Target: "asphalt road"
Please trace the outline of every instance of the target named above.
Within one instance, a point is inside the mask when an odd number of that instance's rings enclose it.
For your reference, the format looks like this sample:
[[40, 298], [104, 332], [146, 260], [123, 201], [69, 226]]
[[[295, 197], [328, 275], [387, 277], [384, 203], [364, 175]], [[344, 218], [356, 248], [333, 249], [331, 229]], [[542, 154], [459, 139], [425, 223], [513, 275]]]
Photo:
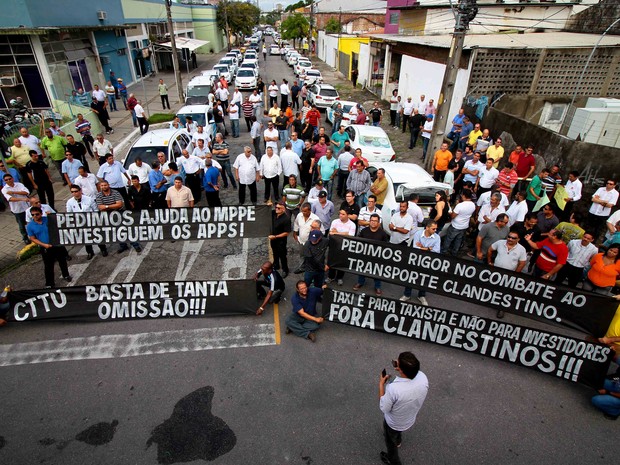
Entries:
[[[445, 464], [457, 461], [463, 464], [557, 464], [606, 463], [616, 458], [620, 449], [610, 429], [618, 425], [607, 420], [590, 405], [591, 389], [534, 371], [454, 349], [327, 322], [314, 343], [281, 332], [289, 306], [288, 301], [261, 316], [179, 320], [133, 321], [94, 324], [59, 322], [13, 324], [1, 330], [3, 349], [22, 356], [22, 365], [0, 366], [0, 392], [4, 393], [0, 421], [0, 464], [148, 464], [165, 463], [268, 464], [377, 464], [383, 445], [377, 386], [380, 371], [403, 350], [416, 352], [430, 381], [430, 392], [414, 427], [405, 434], [401, 454], [404, 463]], [[71, 269], [76, 284], [115, 282], [248, 277], [268, 255], [266, 240], [152, 243], [140, 254], [134, 252], [86, 261], [82, 247], [73, 247]], [[26, 343], [44, 342], [38, 346], [59, 354], [79, 347], [77, 360], [31, 364]], [[13, 272], [12, 283], [17, 289], [36, 288], [42, 280], [42, 263], [35, 260]], [[138, 334], [161, 342], [161, 351], [143, 351], [139, 356], [123, 356], [126, 338], [112, 336]], [[493, 311], [430, 294], [429, 303], [439, 307], [491, 317]], [[288, 67], [276, 57], [268, 57], [267, 63], [260, 62], [265, 80], [291, 75]], [[242, 124], [242, 138], [230, 140], [233, 153], [247, 143], [248, 136]], [[533, 327], [538, 324], [508, 314], [504, 320]], [[103, 343], [110, 343], [111, 358], [98, 358]], [[402, 289], [388, 284], [384, 294], [398, 297]], [[347, 274], [344, 287], [350, 289], [355, 279]], [[232, 202], [236, 193], [229, 189], [223, 198]], [[286, 282], [291, 289], [296, 279], [293, 274]]]

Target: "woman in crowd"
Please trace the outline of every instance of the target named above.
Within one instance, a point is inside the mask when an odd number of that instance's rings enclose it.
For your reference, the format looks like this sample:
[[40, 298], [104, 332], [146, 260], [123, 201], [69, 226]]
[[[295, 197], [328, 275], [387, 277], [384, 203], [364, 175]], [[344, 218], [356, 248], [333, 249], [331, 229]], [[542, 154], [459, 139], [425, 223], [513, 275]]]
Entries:
[[440, 232], [445, 224], [450, 221], [450, 215], [448, 202], [446, 192], [440, 190], [435, 193], [435, 198], [436, 202], [430, 211], [429, 218], [437, 222], [437, 233]]
[[616, 243], [610, 245], [606, 252], [595, 255], [590, 261], [591, 267], [587, 274], [587, 278], [583, 285], [584, 290], [591, 291], [606, 295], [611, 295], [610, 291], [615, 286], [617, 277], [620, 272], [620, 263], [617, 262], [620, 257], [620, 243]]

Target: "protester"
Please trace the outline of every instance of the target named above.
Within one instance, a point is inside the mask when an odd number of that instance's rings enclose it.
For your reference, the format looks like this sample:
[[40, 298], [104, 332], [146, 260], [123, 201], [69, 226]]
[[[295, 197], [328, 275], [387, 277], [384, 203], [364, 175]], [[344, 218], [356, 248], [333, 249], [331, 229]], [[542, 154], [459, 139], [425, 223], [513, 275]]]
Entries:
[[620, 242], [609, 246], [607, 251], [596, 254], [590, 261], [591, 267], [583, 284], [583, 290], [594, 292], [605, 295], [611, 295], [612, 288], [616, 285], [616, 281], [620, 272], [620, 264], [618, 261], [620, 257]]
[[275, 270], [282, 269], [282, 278], [285, 280], [289, 273], [287, 254], [287, 240], [291, 230], [291, 220], [286, 211], [285, 203], [281, 202], [277, 202], [272, 216], [272, 226], [271, 233], [268, 237], [273, 255], [273, 266]]
[[568, 280], [568, 286], [573, 289], [576, 289], [578, 284], [583, 282], [586, 267], [589, 267], [591, 259], [598, 253], [598, 248], [593, 244], [594, 238], [592, 232], [585, 232], [583, 236], [579, 239], [574, 239], [568, 242], [568, 255], [567, 262], [558, 272], [556, 278], [556, 283], [563, 284], [565, 280]]
[[316, 342], [316, 332], [324, 321], [323, 317], [318, 316], [317, 309], [317, 305], [323, 293], [323, 287], [315, 287], [309, 288], [304, 280], [301, 280], [296, 283], [296, 291], [291, 299], [292, 311], [286, 319], [285, 323], [286, 325], [285, 334], [292, 333], [300, 337], [308, 339], [312, 342]]
[[392, 363], [397, 375], [395, 379], [389, 384], [390, 376], [381, 374], [379, 382], [380, 409], [384, 415], [383, 428], [387, 452], [381, 452], [380, 457], [384, 464], [401, 465], [398, 450], [402, 443], [402, 433], [414, 425], [417, 415], [423, 404], [428, 391], [428, 380], [425, 374], [420, 371], [420, 362], [412, 352], [402, 352]]
[[262, 315], [267, 304], [279, 303], [286, 286], [284, 280], [277, 271], [273, 269], [273, 263], [269, 261], [265, 261], [257, 272], [254, 278], [256, 286], [256, 290], [258, 299], [263, 301], [256, 311], [256, 315]]
[[[441, 253], [441, 241], [437, 233], [438, 225], [434, 220], [429, 220], [424, 229], [419, 229], [414, 233], [412, 241], [412, 248], [434, 253]], [[426, 289], [422, 288], [418, 290], [418, 299], [422, 305], [429, 306], [425, 296], [426, 294]], [[412, 294], [412, 288], [406, 286], [403, 295], [400, 299], [402, 301], [410, 301]]]
[[[379, 242], [388, 243], [390, 238], [381, 226], [381, 218], [379, 214], [374, 213], [369, 216], [368, 226], [360, 230], [359, 237]], [[364, 286], [366, 279], [363, 275], [359, 275], [357, 282], [353, 287], [353, 290], [358, 291]], [[379, 279], [374, 278], [374, 289], [377, 296], [382, 296], [381, 282]]]
[[550, 280], [563, 267], [567, 260], [568, 256], [568, 248], [562, 240], [562, 236], [559, 231], [551, 230], [547, 238], [535, 243], [531, 239], [531, 235], [524, 236], [526, 240], [534, 250], [540, 250], [540, 254], [536, 260], [533, 272], [535, 277]]

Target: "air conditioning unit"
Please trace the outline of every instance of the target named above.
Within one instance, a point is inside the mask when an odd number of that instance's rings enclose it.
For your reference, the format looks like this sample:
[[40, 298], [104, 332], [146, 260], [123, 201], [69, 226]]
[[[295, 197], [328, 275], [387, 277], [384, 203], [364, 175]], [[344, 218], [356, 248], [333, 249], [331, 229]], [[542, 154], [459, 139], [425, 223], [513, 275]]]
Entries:
[[101, 10], [97, 11], [97, 18], [102, 21], [107, 19], [107, 14], [105, 11]]
[[19, 84], [18, 80], [16, 76], [0, 76], [0, 87], [14, 87], [18, 85]]

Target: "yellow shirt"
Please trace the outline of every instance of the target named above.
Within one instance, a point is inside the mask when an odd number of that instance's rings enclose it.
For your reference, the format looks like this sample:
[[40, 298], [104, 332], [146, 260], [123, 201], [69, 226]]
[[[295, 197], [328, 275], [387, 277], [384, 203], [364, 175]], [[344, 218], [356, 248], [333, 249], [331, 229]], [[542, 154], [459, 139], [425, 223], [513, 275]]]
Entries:
[[19, 166], [23, 167], [30, 161], [30, 157], [29, 152], [30, 148], [24, 144], [22, 144], [21, 147], [12, 146], [10, 150], [11, 150], [11, 158], [15, 160]]
[[494, 161], [493, 165], [495, 168], [499, 168], [498, 167], [499, 162], [504, 155], [504, 148], [501, 146], [498, 147], [494, 145], [491, 145], [487, 150], [487, 159], [491, 157]]
[[377, 178], [371, 186], [372, 192], [376, 195], [377, 199], [376, 203], [379, 205], [383, 205], [387, 192], [388, 182], [386, 178], [380, 180]]
[[272, 107], [269, 111], [268, 114], [268, 116], [272, 117], [272, 121], [275, 125], [276, 118], [279, 116], [280, 110], [278, 107], [277, 109]]
[[472, 130], [469, 135], [468, 140], [468, 145], [473, 146], [471, 147], [475, 146], [477, 140], [479, 136], [483, 136], [481, 135], [483, 134], [481, 130], [475, 131], [476, 130]]
[[[620, 337], [620, 306], [619, 306], [613, 319], [612, 320], [605, 336], [611, 338]], [[620, 342], [613, 343], [613, 347], [616, 352], [620, 353]]]

